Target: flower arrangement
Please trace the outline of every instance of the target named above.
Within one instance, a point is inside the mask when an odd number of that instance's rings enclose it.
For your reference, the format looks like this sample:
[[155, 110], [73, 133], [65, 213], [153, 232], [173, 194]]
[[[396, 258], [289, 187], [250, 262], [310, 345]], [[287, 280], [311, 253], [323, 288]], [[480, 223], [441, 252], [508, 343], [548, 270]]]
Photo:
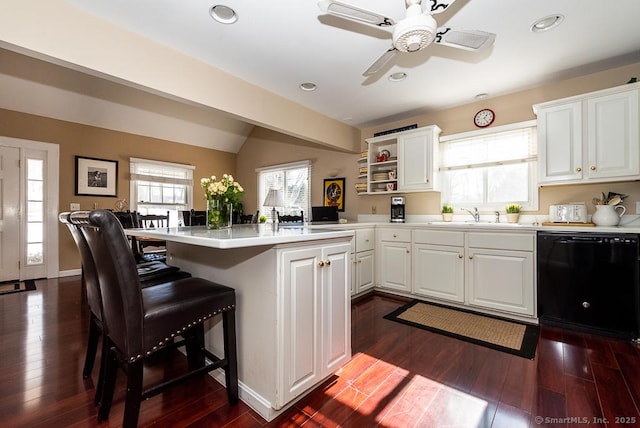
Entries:
[[453, 207], [450, 205], [443, 205], [441, 213], [445, 214], [449, 213], [453, 213]]
[[205, 192], [205, 196], [207, 200], [217, 200], [223, 203], [230, 203], [234, 206], [240, 205], [240, 197], [243, 195], [244, 191], [243, 187], [237, 182], [231, 174], [223, 174], [222, 178], [218, 181], [214, 174], [210, 177], [201, 179], [201, 185]]
[[201, 185], [205, 192], [205, 196], [207, 201], [207, 217], [206, 221], [208, 229], [216, 229], [230, 227], [233, 207], [237, 208], [241, 205], [240, 198], [243, 194], [244, 190], [240, 184], [229, 174], [223, 174], [222, 178], [218, 181], [215, 175], [201, 179]]
[[507, 205], [506, 210], [507, 214], [515, 214], [520, 213], [521, 207], [521, 205], [516, 203], [511, 204]]

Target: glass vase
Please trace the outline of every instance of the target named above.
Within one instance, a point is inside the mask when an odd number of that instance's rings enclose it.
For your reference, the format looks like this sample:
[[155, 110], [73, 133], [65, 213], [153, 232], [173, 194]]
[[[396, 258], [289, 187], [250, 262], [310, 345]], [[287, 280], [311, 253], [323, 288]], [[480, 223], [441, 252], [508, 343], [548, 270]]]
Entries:
[[232, 205], [229, 203], [225, 203], [219, 200], [211, 199], [207, 201], [207, 208], [206, 225], [208, 229], [223, 229], [231, 227], [232, 223]]

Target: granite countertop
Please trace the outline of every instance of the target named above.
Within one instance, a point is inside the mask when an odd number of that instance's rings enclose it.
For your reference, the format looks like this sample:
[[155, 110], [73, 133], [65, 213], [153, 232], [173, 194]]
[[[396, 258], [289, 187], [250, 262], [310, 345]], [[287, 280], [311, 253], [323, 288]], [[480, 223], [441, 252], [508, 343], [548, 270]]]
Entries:
[[301, 227], [293, 228], [283, 227], [273, 228], [271, 224], [249, 224], [245, 225], [235, 225], [231, 228], [219, 230], [209, 230], [204, 226], [178, 227], [163, 229], [125, 229], [125, 233], [130, 236], [134, 236], [163, 239], [163, 240], [223, 249], [292, 243], [337, 238], [351, 238], [354, 233], [351, 229], [339, 230], [324, 228], [313, 228]]

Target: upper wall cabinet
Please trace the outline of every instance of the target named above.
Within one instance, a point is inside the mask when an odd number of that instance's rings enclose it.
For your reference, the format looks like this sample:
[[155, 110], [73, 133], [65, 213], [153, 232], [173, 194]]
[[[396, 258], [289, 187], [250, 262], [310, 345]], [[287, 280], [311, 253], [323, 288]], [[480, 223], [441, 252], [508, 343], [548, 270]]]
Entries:
[[392, 193], [433, 190], [438, 190], [435, 181], [436, 177], [438, 157], [439, 135], [441, 131], [436, 125], [425, 127], [367, 139], [368, 148], [367, 183], [367, 193], [387, 192]]
[[569, 98], [534, 105], [533, 109], [537, 116], [539, 167], [539, 184], [559, 184], [632, 180], [640, 179], [640, 129], [639, 100], [640, 84], [629, 84], [622, 86]]

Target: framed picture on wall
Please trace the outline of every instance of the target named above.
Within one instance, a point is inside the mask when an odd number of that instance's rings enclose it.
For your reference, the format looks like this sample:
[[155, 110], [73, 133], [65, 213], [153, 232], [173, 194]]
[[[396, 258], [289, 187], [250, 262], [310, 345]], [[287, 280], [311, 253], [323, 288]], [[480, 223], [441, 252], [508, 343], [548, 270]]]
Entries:
[[324, 206], [337, 206], [339, 212], [344, 212], [345, 208], [344, 202], [345, 196], [345, 178], [334, 178], [330, 179], [324, 179], [324, 190], [323, 194]]
[[92, 196], [117, 197], [117, 187], [118, 161], [85, 157], [79, 156], [75, 156], [75, 195], [80, 196]]

